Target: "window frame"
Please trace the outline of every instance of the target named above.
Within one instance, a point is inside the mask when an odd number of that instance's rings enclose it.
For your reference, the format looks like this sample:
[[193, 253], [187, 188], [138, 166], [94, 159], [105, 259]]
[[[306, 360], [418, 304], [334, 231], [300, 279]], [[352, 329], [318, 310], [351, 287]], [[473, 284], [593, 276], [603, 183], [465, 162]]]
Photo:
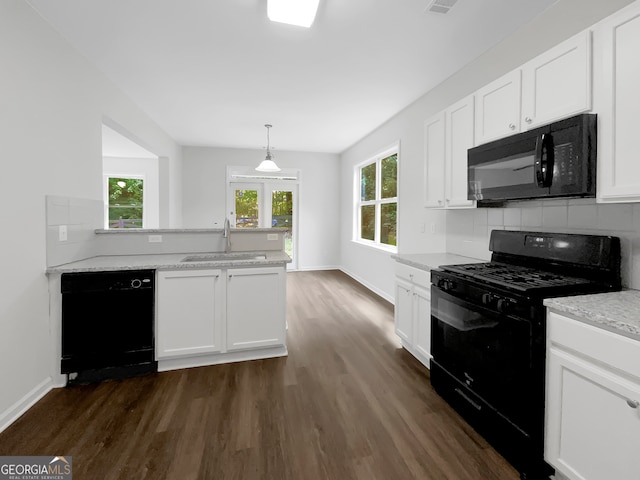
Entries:
[[[145, 174], [121, 174], [105, 173], [103, 175], [104, 193], [103, 191], [104, 199], [104, 230], [139, 230], [147, 228], [147, 212], [146, 208], [147, 200], [147, 180]], [[143, 186], [142, 221], [142, 227], [138, 227], [127, 229], [111, 228], [109, 224], [109, 179], [113, 178], [134, 179], [143, 180]]]
[[[398, 253], [398, 217], [399, 195], [400, 148], [399, 142], [398, 142], [374, 155], [365, 161], [354, 166], [354, 211], [353, 234], [352, 240], [356, 243], [392, 253]], [[381, 161], [395, 154], [397, 156], [396, 197], [382, 198], [382, 190]], [[381, 235], [381, 206], [387, 204], [396, 204], [396, 245], [392, 245], [381, 243], [380, 239]], [[362, 169], [375, 163], [376, 167], [376, 175], [375, 200], [361, 200], [361, 181]], [[371, 205], [375, 206], [375, 223], [374, 240], [365, 239], [361, 237], [361, 228], [362, 224], [361, 211], [361, 207]]]

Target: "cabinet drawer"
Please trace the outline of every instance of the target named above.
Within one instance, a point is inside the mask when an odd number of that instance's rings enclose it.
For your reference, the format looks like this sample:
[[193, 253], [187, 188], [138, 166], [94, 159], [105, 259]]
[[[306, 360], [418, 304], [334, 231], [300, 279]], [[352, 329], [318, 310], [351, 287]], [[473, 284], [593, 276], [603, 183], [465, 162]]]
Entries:
[[554, 312], [550, 311], [548, 315], [548, 341], [565, 349], [569, 349], [591, 358], [639, 379], [640, 379], [640, 341], [629, 338]]
[[405, 264], [400, 263], [396, 263], [396, 267], [395, 271], [397, 276], [404, 279], [428, 289], [430, 286], [430, 271], [424, 270], [409, 266]]

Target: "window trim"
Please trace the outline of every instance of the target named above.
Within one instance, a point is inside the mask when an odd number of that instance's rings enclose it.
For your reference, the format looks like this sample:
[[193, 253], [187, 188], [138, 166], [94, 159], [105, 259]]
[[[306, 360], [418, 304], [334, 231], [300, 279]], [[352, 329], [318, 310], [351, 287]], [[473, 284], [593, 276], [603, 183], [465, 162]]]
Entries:
[[137, 179], [142, 180], [144, 185], [143, 190], [142, 218], [143, 222], [141, 229], [129, 229], [132, 230], [139, 230], [147, 228], [147, 217], [146, 213], [147, 195], [147, 191], [146, 184], [147, 186], [146, 174], [124, 174], [104, 173], [103, 175], [104, 217], [104, 230], [125, 230], [123, 229], [114, 229], [109, 227], [109, 179], [114, 178]]
[[[352, 241], [357, 244], [392, 253], [398, 253], [398, 230], [399, 190], [398, 186], [399, 182], [400, 162], [400, 143], [396, 142], [390, 146], [381, 150], [377, 153], [366, 160], [355, 165], [353, 178], [354, 182], [354, 215]], [[381, 161], [395, 153], [397, 156], [397, 176], [396, 197], [386, 198], [381, 198], [382, 181], [381, 174]], [[389, 245], [380, 242], [381, 227], [381, 205], [391, 203], [396, 203], [396, 245]], [[376, 189], [375, 200], [361, 200], [361, 170], [372, 163], [376, 163]], [[368, 205], [375, 205], [375, 227], [374, 240], [363, 239], [361, 236], [361, 207]]]

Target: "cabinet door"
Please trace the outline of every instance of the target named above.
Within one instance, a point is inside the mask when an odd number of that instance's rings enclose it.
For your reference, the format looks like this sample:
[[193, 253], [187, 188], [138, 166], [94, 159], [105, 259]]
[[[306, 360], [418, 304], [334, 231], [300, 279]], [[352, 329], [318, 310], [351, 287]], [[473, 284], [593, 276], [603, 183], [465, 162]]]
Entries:
[[447, 208], [475, 207], [475, 201], [468, 200], [467, 150], [474, 146], [474, 99], [472, 95], [455, 104], [445, 111], [446, 122], [445, 129], [446, 180], [445, 203]]
[[520, 126], [521, 73], [519, 69], [504, 76], [481, 89], [475, 95], [475, 144], [478, 145], [519, 132]]
[[404, 341], [411, 345], [413, 344], [413, 313], [412, 284], [396, 276], [395, 289], [395, 308], [394, 317], [396, 334]]
[[575, 36], [553, 48], [524, 65], [522, 69], [522, 102], [523, 130], [539, 126], [561, 118], [568, 117], [591, 109], [591, 35], [589, 30]]
[[445, 114], [442, 112], [424, 123], [424, 165], [425, 207], [434, 208], [443, 208], [445, 195]]
[[595, 104], [599, 115], [598, 136], [598, 178], [597, 193], [599, 201], [616, 202], [640, 201], [640, 161], [638, 161], [638, 130], [637, 125], [640, 114], [640, 64], [637, 59], [640, 48], [640, 5], [636, 2], [601, 23], [595, 33], [598, 50], [595, 81]]
[[284, 267], [276, 268], [262, 268], [230, 269], [227, 274], [227, 316], [226, 320], [227, 344], [227, 351], [277, 346], [285, 345], [286, 325], [286, 313], [285, 298], [286, 280]]
[[552, 347], [547, 362], [548, 373], [547, 414], [545, 453], [546, 460], [568, 478], [574, 480], [595, 480], [599, 479], [638, 480], [640, 473], [640, 455], [638, 455], [640, 442], [640, 385], [623, 378], [588, 361]]
[[221, 351], [221, 290], [220, 286], [221, 270], [193, 270], [189, 271], [158, 271], [157, 294], [157, 358], [163, 358], [196, 355]]
[[415, 348], [428, 362], [431, 358], [431, 311], [430, 290], [418, 286], [414, 286], [413, 300], [415, 331], [416, 335], [415, 342]]

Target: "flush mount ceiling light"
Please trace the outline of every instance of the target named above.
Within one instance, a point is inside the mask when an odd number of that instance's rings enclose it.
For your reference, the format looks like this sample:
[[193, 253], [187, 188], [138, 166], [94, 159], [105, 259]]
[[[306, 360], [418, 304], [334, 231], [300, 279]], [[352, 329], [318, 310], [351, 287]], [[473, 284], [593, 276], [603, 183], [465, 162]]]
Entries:
[[269, 129], [273, 126], [269, 124], [264, 124], [267, 129], [267, 152], [266, 157], [255, 170], [262, 172], [278, 172], [281, 170], [272, 159], [272, 156], [270, 150], [270, 144]]
[[270, 20], [276, 22], [309, 28], [313, 24], [319, 4], [319, 0], [268, 0], [267, 12]]

